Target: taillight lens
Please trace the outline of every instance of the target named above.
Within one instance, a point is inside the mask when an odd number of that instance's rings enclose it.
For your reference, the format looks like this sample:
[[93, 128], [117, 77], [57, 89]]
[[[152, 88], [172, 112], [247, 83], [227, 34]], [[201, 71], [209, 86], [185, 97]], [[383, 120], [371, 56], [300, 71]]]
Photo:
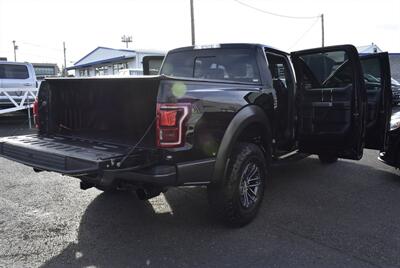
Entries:
[[162, 104], [157, 104], [157, 125], [156, 130], [157, 146], [163, 148], [167, 148], [180, 147], [185, 145], [186, 124], [190, 114], [190, 109], [191, 105], [186, 103], [178, 103], [174, 104], [164, 103]]
[[34, 122], [36, 128], [39, 128], [39, 105], [38, 98], [36, 98], [33, 104], [33, 108]]

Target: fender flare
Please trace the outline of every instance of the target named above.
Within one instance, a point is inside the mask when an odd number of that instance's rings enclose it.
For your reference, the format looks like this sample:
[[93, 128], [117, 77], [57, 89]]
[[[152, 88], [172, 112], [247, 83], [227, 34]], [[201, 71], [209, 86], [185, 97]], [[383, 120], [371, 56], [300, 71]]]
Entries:
[[265, 133], [269, 137], [271, 137], [270, 122], [266, 114], [259, 106], [253, 105], [249, 105], [240, 110], [234, 117], [229, 124], [225, 132], [219, 147], [217, 155], [213, 173], [212, 182], [217, 183], [221, 181], [225, 177], [230, 156], [233, 149], [239, 137], [243, 130], [250, 125], [254, 123], [258, 123], [262, 125], [264, 129]]

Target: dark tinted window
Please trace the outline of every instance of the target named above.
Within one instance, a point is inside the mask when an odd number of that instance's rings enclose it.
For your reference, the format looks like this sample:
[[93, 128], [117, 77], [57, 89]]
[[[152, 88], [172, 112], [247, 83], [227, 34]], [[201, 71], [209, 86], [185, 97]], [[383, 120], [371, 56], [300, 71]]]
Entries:
[[168, 54], [160, 73], [171, 76], [218, 80], [224, 80], [254, 83], [260, 84], [260, 77], [256, 61], [255, 51], [248, 49], [212, 49], [208, 50], [198, 50], [177, 52]]
[[300, 57], [303, 61], [304, 69], [306, 76], [306, 88], [312, 88], [319, 87], [323, 88], [330, 87], [343, 87], [349, 84], [352, 84], [353, 76], [353, 72], [345, 51], [333, 51], [335, 52], [318, 53], [305, 55]]
[[378, 102], [381, 95], [381, 89], [382, 91], [381, 82], [381, 71], [380, 60], [377, 58], [361, 58], [361, 63], [363, 71], [363, 75], [367, 92], [367, 97], [369, 102], [375, 101], [374, 102], [374, 104]]
[[29, 75], [27, 67], [23, 65], [5, 64], [1, 65], [0, 63], [0, 78], [5, 79], [25, 79], [29, 78]]
[[370, 84], [375, 84], [380, 85], [381, 76], [380, 63], [379, 59], [377, 58], [370, 58], [366, 59], [361, 59], [361, 64], [363, 69], [364, 79], [364, 80], [367, 85]]

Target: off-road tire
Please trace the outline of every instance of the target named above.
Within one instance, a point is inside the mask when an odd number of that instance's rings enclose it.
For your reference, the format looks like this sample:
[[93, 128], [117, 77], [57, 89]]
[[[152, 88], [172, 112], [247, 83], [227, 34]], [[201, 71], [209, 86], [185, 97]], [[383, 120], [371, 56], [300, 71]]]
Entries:
[[[226, 177], [221, 183], [209, 185], [207, 190], [210, 207], [214, 214], [226, 224], [231, 227], [241, 227], [251, 222], [256, 217], [263, 199], [269, 161], [266, 161], [264, 154], [258, 145], [250, 143], [238, 143], [235, 147], [231, 155]], [[246, 208], [243, 203], [243, 181], [246, 176], [245, 172], [249, 170], [249, 166], [253, 167], [252, 163], [256, 165], [259, 176], [259, 186], [256, 191], [258, 193], [252, 197], [256, 197], [256, 202], [252, 199], [247, 199], [253, 201], [252, 205]], [[246, 190], [250, 187], [251, 183], [247, 183]]]

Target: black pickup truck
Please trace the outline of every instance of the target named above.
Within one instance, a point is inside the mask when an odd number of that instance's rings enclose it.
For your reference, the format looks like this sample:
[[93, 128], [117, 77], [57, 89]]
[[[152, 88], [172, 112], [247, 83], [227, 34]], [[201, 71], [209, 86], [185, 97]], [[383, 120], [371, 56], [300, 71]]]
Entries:
[[[311, 49], [288, 54], [264, 45], [252, 44], [222, 44], [212, 46], [179, 48], [169, 52], [164, 60], [159, 76], [128, 78], [88, 78], [48, 79], [41, 85], [34, 111], [38, 133], [33, 135], [6, 137], [0, 140], [0, 155], [32, 167], [37, 171], [52, 171], [79, 178], [83, 189], [94, 187], [105, 191], [124, 190], [135, 190], [140, 198], [146, 199], [156, 196], [169, 187], [198, 185], [207, 186], [210, 205], [225, 222], [233, 226], [242, 226], [250, 222], [256, 215], [261, 203], [271, 163], [300, 155], [317, 154], [322, 163], [334, 163], [338, 158], [361, 159], [364, 147], [385, 151], [391, 108], [390, 72], [387, 52], [360, 58], [353, 45], [345, 45]], [[370, 74], [376, 78], [373, 83], [368, 83]]]

